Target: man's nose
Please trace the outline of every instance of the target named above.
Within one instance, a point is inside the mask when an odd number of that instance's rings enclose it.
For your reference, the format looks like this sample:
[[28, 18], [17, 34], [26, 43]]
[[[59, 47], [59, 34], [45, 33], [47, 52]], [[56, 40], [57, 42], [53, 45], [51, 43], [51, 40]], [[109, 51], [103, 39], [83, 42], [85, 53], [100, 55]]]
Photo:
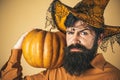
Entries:
[[74, 44], [78, 43], [79, 45], [81, 43], [79, 37], [77, 33], [75, 34], [74, 34], [72, 43]]

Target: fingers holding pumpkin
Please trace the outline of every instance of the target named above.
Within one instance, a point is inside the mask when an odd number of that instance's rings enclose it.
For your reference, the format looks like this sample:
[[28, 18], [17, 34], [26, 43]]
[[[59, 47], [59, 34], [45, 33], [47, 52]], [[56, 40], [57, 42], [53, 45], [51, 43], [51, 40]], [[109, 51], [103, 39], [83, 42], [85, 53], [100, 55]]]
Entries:
[[27, 32], [23, 34], [18, 40], [14, 46], [13, 49], [21, 49], [22, 48], [22, 44], [23, 40], [28, 33], [29, 32]]
[[21, 35], [17, 42], [16, 43], [13, 47], [13, 49], [22, 49], [22, 43], [27, 34], [33, 30], [37, 28], [33, 28], [32, 30], [28, 31]]

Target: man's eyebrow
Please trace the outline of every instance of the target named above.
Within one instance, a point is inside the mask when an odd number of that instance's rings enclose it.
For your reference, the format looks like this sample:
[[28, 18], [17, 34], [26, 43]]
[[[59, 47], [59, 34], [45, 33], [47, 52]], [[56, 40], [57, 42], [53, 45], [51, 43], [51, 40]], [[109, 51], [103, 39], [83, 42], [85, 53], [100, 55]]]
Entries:
[[91, 29], [87, 27], [88, 28], [78, 29], [80, 28], [75, 28], [67, 29], [66, 32], [68, 31], [72, 31], [79, 30], [79, 32], [82, 32], [86, 30], [91, 30]]
[[86, 28], [81, 30], [78, 32], [82, 32], [86, 30], [90, 30], [92, 29]]
[[86, 28], [74, 28], [74, 30], [79, 30], [77, 31], [82, 32], [86, 30], [90, 30], [91, 32], [92, 29], [88, 27], [84, 27]]

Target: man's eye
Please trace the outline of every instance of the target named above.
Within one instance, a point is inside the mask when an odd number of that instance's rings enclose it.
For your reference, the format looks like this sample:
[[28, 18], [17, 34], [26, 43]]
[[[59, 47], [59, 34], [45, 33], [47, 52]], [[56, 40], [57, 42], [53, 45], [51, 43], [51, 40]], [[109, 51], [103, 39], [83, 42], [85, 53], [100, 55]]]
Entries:
[[74, 34], [74, 32], [68, 31], [67, 30], [67, 34]]
[[84, 32], [84, 31], [79, 34], [83, 35], [88, 35], [88, 32]]

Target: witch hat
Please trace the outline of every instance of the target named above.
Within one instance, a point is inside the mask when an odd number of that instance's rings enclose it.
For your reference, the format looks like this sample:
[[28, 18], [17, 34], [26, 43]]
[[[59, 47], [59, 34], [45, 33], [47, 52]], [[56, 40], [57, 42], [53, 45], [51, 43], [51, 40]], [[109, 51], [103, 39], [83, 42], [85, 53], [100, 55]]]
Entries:
[[112, 39], [111, 42], [112, 43], [114, 43], [116, 40], [119, 44], [120, 46], [120, 26], [116, 26], [106, 25], [104, 22], [104, 11], [109, 1], [110, 0], [83, 0], [78, 3], [73, 8], [68, 6], [64, 4], [58, 0], [54, 0], [50, 6], [49, 10], [50, 8], [50, 10], [54, 25], [56, 27], [61, 31], [65, 33], [66, 32], [66, 28], [65, 24], [64, 24], [66, 20], [68, 15], [72, 13], [73, 15], [77, 17], [81, 20], [82, 20], [88, 24], [93, 27], [95, 27], [99, 29], [99, 28], [103, 28], [104, 30], [104, 37], [103, 42], [101, 46], [102, 50], [105, 51], [106, 51], [107, 45], [104, 45], [108, 43], [107, 40]]

